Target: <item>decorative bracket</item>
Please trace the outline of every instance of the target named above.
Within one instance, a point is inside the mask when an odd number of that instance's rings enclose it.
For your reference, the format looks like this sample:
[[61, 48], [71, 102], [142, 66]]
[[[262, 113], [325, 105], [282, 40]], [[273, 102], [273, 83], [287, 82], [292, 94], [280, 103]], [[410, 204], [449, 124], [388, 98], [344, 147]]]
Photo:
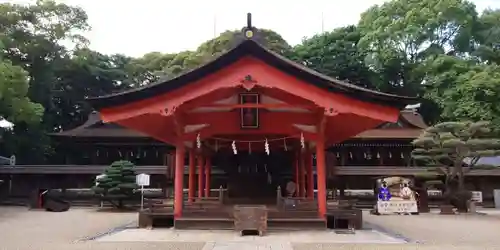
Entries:
[[242, 87], [246, 89], [247, 91], [251, 91], [255, 86], [257, 83], [258, 82], [254, 80], [251, 75], [246, 75], [243, 80], [239, 81], [242, 83]]
[[339, 114], [339, 111], [334, 108], [330, 107], [331, 108], [325, 108], [324, 113], [325, 116], [334, 116]]
[[160, 111], [160, 114], [163, 116], [170, 116], [174, 114], [176, 110], [177, 106], [172, 106], [174, 105], [167, 107]]

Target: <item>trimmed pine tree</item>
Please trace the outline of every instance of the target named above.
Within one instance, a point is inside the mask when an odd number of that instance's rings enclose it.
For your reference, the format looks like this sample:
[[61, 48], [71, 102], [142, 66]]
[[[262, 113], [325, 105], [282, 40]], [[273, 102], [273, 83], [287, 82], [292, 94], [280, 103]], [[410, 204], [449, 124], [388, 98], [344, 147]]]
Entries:
[[431, 171], [437, 172], [443, 179], [444, 188], [443, 192], [445, 199], [453, 205], [461, 212], [467, 212], [467, 202], [471, 197], [471, 192], [465, 189], [464, 178], [464, 173], [475, 167], [486, 167], [477, 165], [481, 157], [496, 156], [500, 156], [500, 139], [494, 139], [488, 122], [442, 122], [426, 129], [412, 144], [416, 147], [412, 152], [412, 157], [417, 164], [429, 166]]
[[134, 164], [128, 161], [121, 160], [113, 162], [104, 172], [103, 177], [96, 181], [97, 182], [93, 189], [95, 194], [111, 203], [117, 208], [121, 209], [125, 207], [124, 202], [125, 200], [129, 200], [133, 198], [135, 190], [139, 188], [136, 182], [136, 173], [134, 168]]

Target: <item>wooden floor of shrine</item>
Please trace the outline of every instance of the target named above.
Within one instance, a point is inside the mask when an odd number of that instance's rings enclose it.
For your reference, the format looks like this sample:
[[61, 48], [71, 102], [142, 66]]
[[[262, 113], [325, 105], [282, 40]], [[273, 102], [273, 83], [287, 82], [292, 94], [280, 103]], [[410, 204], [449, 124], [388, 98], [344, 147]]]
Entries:
[[179, 218], [175, 218], [172, 226], [172, 221], [165, 217], [165, 220], [157, 219], [154, 221], [152, 227], [174, 227], [177, 229], [195, 229], [218, 230], [233, 230], [235, 224], [233, 216], [233, 210], [235, 205], [265, 205], [267, 209], [267, 224], [268, 230], [288, 230], [327, 229], [327, 221], [319, 217], [317, 209], [317, 205], [316, 201], [312, 201], [308, 206], [293, 210], [284, 210], [276, 205], [276, 199], [263, 200], [233, 199], [228, 199], [222, 204], [213, 204], [209, 205], [205, 204], [201, 207], [199, 206], [186, 204], [183, 209], [182, 214]]
[[[189, 209], [183, 210], [183, 215], [179, 218], [175, 219], [174, 226], [178, 229], [225, 229], [230, 230], [234, 229], [234, 219], [232, 214], [233, 210], [233, 206], [225, 206], [221, 208], [201, 211], [194, 211]], [[326, 229], [326, 220], [319, 218], [317, 211], [280, 211], [275, 207], [268, 207], [268, 217], [267, 221], [268, 229], [279, 230], [281, 229], [286, 230], [297, 229], [295, 230], [312, 229]]]

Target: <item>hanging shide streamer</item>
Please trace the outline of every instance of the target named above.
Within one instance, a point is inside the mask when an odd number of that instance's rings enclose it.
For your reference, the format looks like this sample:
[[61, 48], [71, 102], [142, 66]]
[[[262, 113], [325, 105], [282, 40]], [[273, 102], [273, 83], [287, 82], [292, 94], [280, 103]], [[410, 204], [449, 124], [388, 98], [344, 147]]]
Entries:
[[270, 153], [270, 151], [268, 141], [269, 140], [265, 139], [265, 146], [264, 144], [265, 148], [265, 152], [267, 153], [268, 156]]
[[201, 144], [200, 133], [198, 133], [197, 136], [196, 141], [197, 139], [196, 144], [197, 142], [197, 148], [200, 149], [201, 148]]
[[232, 144], [232, 149], [234, 154], [236, 155], [237, 153], [236, 145], [236, 141], [233, 141]]
[[[221, 138], [211, 137], [211, 139], [213, 139], [215, 143], [214, 142], [215, 151], [217, 152], [219, 148], [219, 141], [226, 142], [231, 142], [232, 149], [234, 154], [237, 154], [236, 143], [248, 143], [248, 150], [250, 155], [252, 153], [252, 149], [251, 145], [254, 143], [260, 143], [264, 142], [265, 147], [265, 151], [269, 156], [270, 152], [269, 142], [275, 141], [279, 141], [283, 140], [284, 146], [284, 150], [288, 152], [288, 146], [286, 140], [286, 139], [293, 138], [297, 138], [297, 135], [293, 135], [295, 136], [291, 136], [273, 139], [269, 139], [265, 138], [264, 140], [250, 140], [252, 141], [244, 140], [237, 140], [226, 138]], [[305, 139], [302, 133], [301, 132], [300, 137], [301, 145], [302, 149], [305, 149]], [[199, 135], [198, 133], [197, 140], [197, 146], [200, 145], [201, 147], [201, 143], [202, 142], [198, 143], [199, 139]]]

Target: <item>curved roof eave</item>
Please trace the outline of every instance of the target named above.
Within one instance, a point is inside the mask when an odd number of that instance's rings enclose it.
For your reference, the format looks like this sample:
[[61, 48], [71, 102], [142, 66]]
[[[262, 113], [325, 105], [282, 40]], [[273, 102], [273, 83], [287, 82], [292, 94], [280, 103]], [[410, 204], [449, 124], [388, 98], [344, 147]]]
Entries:
[[264, 47], [252, 40], [245, 40], [234, 48], [211, 61], [199, 67], [167, 81], [161, 81], [142, 87], [114, 94], [87, 99], [93, 107], [97, 109], [115, 106], [142, 100], [180, 88], [192, 82], [194, 82], [222, 69], [235, 62], [245, 56], [253, 56], [286, 73], [294, 76], [306, 82], [329, 91], [345, 94], [354, 98], [396, 107], [401, 109], [410, 104], [414, 104], [418, 101], [417, 97], [400, 96], [371, 90], [329, 77], [284, 57]]

